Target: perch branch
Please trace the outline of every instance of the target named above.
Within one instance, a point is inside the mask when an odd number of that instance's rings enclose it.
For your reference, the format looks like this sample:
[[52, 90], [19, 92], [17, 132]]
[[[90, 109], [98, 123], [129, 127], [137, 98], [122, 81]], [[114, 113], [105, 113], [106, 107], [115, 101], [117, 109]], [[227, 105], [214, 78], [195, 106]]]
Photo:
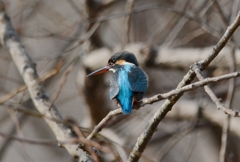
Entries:
[[[152, 104], [159, 101], [170, 98], [171, 97], [188, 91], [204, 86], [210, 83], [218, 82], [229, 79], [233, 78], [238, 77], [240, 76], [240, 73], [239, 72], [236, 72], [232, 73], [216, 77], [208, 78], [206, 78], [202, 80], [185, 86], [178, 89], [173, 90], [169, 92], [162, 94], [158, 94], [149, 98], [145, 98], [140, 102], [132, 107], [135, 109], [137, 109], [141, 107], [144, 107], [145, 105]], [[101, 130], [108, 121], [112, 119], [112, 117], [116, 116], [121, 114], [121, 108], [119, 108], [108, 113], [108, 115], [104, 118], [102, 120], [94, 129], [88, 137], [88, 139], [92, 139], [96, 133], [100, 132]], [[235, 111], [227, 110], [229, 111], [223, 111], [226, 113], [235, 117], [239, 117], [240, 115], [240, 113]]]
[[121, 108], [118, 108], [118, 109], [110, 111], [106, 117], [102, 120], [101, 121], [94, 129], [91, 133], [87, 138], [89, 140], [93, 138], [95, 134], [101, 131], [101, 130], [104, 126], [112, 117], [122, 114], [122, 112]]
[[[163, 94], [158, 94], [152, 97], [143, 99], [142, 102], [139, 103], [141, 107], [145, 106], [145, 105], [154, 103], [159, 101], [165, 99], [172, 97], [172, 96], [180, 94], [197, 88], [199, 87], [206, 86], [207, 84], [221, 81], [233, 78], [238, 77], [240, 76], [240, 73], [239, 72], [235, 72], [233, 73], [232, 73], [216, 77], [208, 78], [206, 78], [202, 80], [185, 86], [171, 91]], [[232, 116], [238, 116], [239, 118], [240, 114], [237, 112], [227, 111], [223, 111], [226, 113]]]

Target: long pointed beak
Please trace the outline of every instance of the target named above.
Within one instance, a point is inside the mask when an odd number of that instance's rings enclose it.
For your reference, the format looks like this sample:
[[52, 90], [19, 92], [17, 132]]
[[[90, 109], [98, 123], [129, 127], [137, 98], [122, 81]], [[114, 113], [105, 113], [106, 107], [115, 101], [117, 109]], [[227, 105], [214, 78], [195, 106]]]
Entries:
[[90, 77], [89, 76], [101, 74], [106, 72], [112, 67], [108, 66], [106, 66], [104, 67], [99, 69], [87, 75], [86, 77]]

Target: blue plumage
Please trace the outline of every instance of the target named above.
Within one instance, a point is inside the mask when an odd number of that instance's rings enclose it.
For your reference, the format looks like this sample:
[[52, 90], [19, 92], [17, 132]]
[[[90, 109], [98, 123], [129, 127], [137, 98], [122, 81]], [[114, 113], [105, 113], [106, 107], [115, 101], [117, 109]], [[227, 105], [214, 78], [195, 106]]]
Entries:
[[120, 104], [122, 107], [122, 112], [123, 114], [127, 114], [131, 113], [132, 109], [133, 93], [131, 89], [128, 76], [128, 72], [130, 71], [131, 67], [131, 65], [124, 65], [126, 66], [122, 66], [122, 67], [118, 72], [118, 77], [119, 91], [116, 97], [120, 103]]

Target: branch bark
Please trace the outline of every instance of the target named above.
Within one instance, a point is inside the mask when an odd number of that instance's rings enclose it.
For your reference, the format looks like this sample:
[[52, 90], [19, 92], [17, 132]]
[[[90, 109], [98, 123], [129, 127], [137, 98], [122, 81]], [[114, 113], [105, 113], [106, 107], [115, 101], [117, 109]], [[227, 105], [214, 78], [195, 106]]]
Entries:
[[[199, 112], [199, 107], [201, 107], [201, 112], [202, 118], [222, 128], [224, 124], [226, 117], [227, 116], [220, 111], [217, 111], [214, 109], [215, 105], [214, 103], [207, 99], [202, 99], [200, 103], [193, 100], [186, 100], [182, 99], [184, 100], [180, 100], [174, 107], [172, 111], [168, 113], [166, 117], [171, 119], [188, 120], [194, 120]], [[240, 129], [239, 131], [240, 118], [232, 118], [230, 122], [230, 126], [229, 129], [230, 133], [238, 137], [240, 137]]]
[[[35, 106], [40, 113], [44, 114], [48, 118], [44, 118], [55, 135], [58, 141], [64, 141], [78, 138], [76, 134], [68, 125], [54, 122], [53, 120], [49, 120], [49, 118], [53, 118], [57, 120], [63, 120], [62, 116], [61, 116], [56, 107], [52, 105], [49, 111], [49, 107], [51, 104], [42, 84], [38, 82], [39, 78], [36, 70], [36, 66], [33, 62], [23, 46], [20, 42], [18, 36], [13, 28], [9, 18], [4, 9], [4, 4], [0, 2], [0, 39], [1, 45], [7, 47], [8, 50], [17, 68], [25, 83], [27, 87], [32, 100]], [[79, 157], [79, 159], [85, 159], [85, 161], [92, 161], [83, 150], [76, 150], [78, 144], [66, 144], [68, 143], [62, 145], [71, 155], [75, 157]]]

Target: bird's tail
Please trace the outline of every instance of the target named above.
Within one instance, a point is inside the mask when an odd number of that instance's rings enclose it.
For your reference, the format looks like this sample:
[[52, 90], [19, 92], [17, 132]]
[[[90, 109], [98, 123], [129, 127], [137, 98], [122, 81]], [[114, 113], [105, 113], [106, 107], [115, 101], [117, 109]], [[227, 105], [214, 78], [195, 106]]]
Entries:
[[130, 114], [132, 111], [132, 100], [133, 100], [131, 97], [127, 99], [122, 103], [121, 102], [122, 109], [122, 113], [125, 114]]

